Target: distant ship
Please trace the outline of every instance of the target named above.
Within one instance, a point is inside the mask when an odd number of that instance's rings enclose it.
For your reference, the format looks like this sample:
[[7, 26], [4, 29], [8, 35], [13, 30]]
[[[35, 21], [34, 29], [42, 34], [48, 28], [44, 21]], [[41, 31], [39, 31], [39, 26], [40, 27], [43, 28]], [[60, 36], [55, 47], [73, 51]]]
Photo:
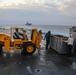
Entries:
[[29, 26], [33, 24], [27, 22], [25, 25], [29, 25]]

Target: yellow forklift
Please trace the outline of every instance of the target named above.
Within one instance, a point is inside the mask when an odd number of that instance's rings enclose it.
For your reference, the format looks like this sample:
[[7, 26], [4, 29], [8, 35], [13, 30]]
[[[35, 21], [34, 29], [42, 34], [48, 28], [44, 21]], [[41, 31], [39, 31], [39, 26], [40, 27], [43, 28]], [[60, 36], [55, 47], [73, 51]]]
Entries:
[[[18, 27], [10, 27], [10, 35], [6, 34], [7, 33], [2, 33], [1, 31], [0, 36], [0, 53], [4, 52], [2, 51], [9, 52], [12, 50], [11, 47], [13, 48], [14, 52], [17, 51], [19, 51], [20, 50], [22, 54], [26, 54], [30, 55], [34, 53], [36, 51], [36, 47], [38, 49], [40, 49], [40, 43], [42, 38], [42, 34], [38, 33], [36, 28], [31, 29], [31, 35], [30, 39], [26, 40], [28, 39], [13, 39], [12, 35], [13, 37], [13, 30], [17, 28], [17, 29], [22, 30], [24, 30], [24, 28]], [[18, 47], [19, 46], [21, 47]]]

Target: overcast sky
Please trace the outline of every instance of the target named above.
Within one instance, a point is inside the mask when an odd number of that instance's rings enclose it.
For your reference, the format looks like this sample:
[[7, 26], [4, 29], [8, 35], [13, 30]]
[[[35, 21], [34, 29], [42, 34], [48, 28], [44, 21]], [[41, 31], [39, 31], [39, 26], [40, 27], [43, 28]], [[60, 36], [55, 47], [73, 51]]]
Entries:
[[0, 24], [25, 24], [27, 21], [33, 24], [42, 25], [74, 25], [75, 27], [76, 23], [76, 0], [0, 0]]

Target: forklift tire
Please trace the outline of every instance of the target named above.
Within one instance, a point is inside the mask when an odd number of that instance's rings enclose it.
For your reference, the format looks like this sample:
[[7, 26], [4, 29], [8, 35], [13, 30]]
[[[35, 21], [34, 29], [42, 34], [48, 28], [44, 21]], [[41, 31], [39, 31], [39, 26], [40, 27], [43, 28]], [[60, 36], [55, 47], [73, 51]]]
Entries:
[[2, 49], [3, 51], [2, 47], [4, 46], [0, 45], [0, 54], [3, 52]]
[[26, 42], [23, 48], [23, 51], [22, 52], [28, 55], [32, 55], [35, 51], [36, 50], [36, 46], [31, 42], [28, 42], [27, 44]]

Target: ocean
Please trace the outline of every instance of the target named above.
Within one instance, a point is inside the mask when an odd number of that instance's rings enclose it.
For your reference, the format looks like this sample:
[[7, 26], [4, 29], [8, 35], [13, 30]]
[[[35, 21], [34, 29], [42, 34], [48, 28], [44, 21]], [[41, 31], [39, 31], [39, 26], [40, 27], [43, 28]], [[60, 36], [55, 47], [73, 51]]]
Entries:
[[69, 36], [69, 28], [73, 27], [71, 26], [65, 26], [53, 25], [29, 25], [31, 26], [25, 25], [0, 25], [0, 29], [1, 28], [9, 29], [11, 26], [18, 27], [22, 27], [26, 29], [37, 28], [37, 30], [42, 30], [43, 33], [46, 33], [47, 31], [51, 31], [51, 34], [57, 34], [67, 36]]
[[71, 26], [64, 26], [52, 25], [32, 25], [28, 27], [32, 28], [35, 27], [39, 29], [37, 30], [41, 30], [46, 33], [47, 31], [51, 31], [52, 34], [58, 34], [66, 36], [69, 36], [69, 28], [73, 27]]

